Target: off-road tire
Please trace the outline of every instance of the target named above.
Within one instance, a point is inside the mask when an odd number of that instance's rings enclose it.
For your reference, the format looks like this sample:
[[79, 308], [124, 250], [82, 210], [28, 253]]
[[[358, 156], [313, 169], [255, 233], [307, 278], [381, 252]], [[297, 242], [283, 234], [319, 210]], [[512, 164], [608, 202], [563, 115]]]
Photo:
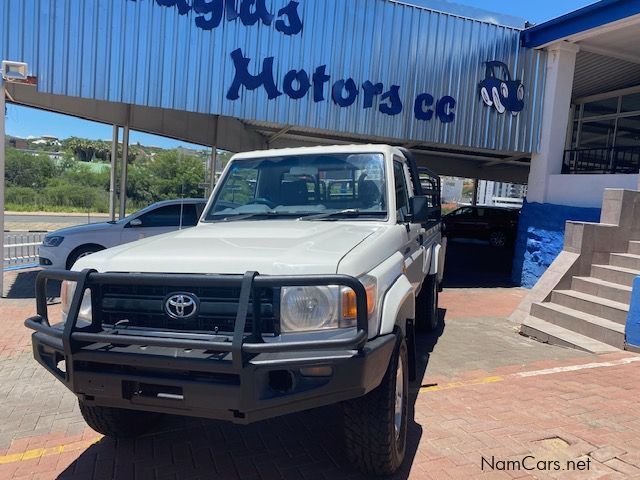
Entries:
[[83, 402], [79, 400], [79, 405], [81, 413], [86, 423], [95, 431], [109, 437], [118, 438], [130, 438], [139, 436], [151, 430], [157, 422], [161, 415], [156, 413], [123, 409], [108, 407], [87, 405]]
[[439, 287], [438, 286], [437, 275], [429, 275], [424, 279], [421, 291], [416, 298], [415, 326], [417, 331], [423, 332], [436, 330], [438, 328], [440, 321], [438, 310]]
[[[407, 346], [404, 338], [399, 338], [383, 380], [377, 388], [363, 397], [342, 403], [343, 411], [346, 450], [350, 461], [366, 474], [380, 476], [389, 475], [395, 472], [403, 462], [406, 450], [408, 417], [408, 357]], [[396, 439], [395, 425], [396, 377], [400, 357], [403, 362], [403, 406], [398, 437]]]

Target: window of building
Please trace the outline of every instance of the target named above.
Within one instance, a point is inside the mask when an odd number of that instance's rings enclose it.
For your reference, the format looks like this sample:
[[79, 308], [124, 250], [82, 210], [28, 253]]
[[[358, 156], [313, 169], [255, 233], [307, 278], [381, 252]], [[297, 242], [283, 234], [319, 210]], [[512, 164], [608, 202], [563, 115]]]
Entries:
[[574, 106], [574, 116], [572, 121], [570, 149], [612, 149], [618, 147], [640, 147], [640, 136], [638, 130], [640, 115], [640, 92], [623, 95], [616, 95], [591, 101], [579, 102]]

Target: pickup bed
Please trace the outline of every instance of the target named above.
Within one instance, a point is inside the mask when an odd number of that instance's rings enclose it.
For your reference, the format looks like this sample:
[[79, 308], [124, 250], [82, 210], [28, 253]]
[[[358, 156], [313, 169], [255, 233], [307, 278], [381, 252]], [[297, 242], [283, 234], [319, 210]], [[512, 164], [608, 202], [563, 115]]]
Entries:
[[[261, 151], [234, 155], [219, 181], [197, 227], [112, 248], [79, 259], [71, 271], [42, 271], [37, 280], [37, 315], [26, 320], [26, 326], [36, 331], [32, 336], [35, 359], [78, 396], [81, 412], [92, 429], [114, 437], [139, 435], [153, 426], [161, 414], [178, 414], [246, 423], [340, 402], [345, 419], [345, 444], [351, 460], [368, 474], [392, 474], [404, 460], [409, 409], [408, 383], [415, 375], [415, 331], [438, 328], [437, 301], [443, 266], [439, 177], [425, 169], [419, 169], [409, 151], [384, 145], [361, 145]], [[62, 280], [62, 319], [49, 318], [45, 291], [48, 280]]]

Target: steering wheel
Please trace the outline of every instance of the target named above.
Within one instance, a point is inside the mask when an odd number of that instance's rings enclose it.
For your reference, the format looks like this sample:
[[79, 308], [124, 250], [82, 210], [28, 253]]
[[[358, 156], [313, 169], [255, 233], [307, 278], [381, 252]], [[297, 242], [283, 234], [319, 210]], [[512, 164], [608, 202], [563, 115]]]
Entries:
[[255, 204], [260, 205], [265, 205], [272, 209], [276, 207], [276, 204], [269, 200], [265, 198], [256, 198], [249, 202], [249, 205]]

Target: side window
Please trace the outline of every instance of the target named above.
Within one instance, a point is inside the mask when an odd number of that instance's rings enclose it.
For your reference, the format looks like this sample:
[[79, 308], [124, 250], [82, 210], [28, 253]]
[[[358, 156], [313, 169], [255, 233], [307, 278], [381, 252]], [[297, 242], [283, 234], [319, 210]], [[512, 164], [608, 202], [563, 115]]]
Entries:
[[182, 212], [182, 224], [181, 222], [182, 227], [191, 227], [197, 225], [199, 217], [199, 213], [198, 212], [195, 204], [184, 204]]
[[406, 217], [409, 213], [409, 206], [408, 193], [405, 174], [403, 164], [394, 160], [394, 179], [395, 189], [396, 205], [398, 220], [400, 222], [404, 222]]
[[180, 227], [180, 216], [182, 211], [182, 226], [196, 226], [197, 220], [195, 205], [181, 205], [178, 204], [161, 207], [143, 215], [139, 218], [142, 222], [142, 227]]
[[486, 209], [482, 208], [478, 208], [477, 211], [477, 216], [479, 217], [483, 217], [488, 216], [487, 211]]

